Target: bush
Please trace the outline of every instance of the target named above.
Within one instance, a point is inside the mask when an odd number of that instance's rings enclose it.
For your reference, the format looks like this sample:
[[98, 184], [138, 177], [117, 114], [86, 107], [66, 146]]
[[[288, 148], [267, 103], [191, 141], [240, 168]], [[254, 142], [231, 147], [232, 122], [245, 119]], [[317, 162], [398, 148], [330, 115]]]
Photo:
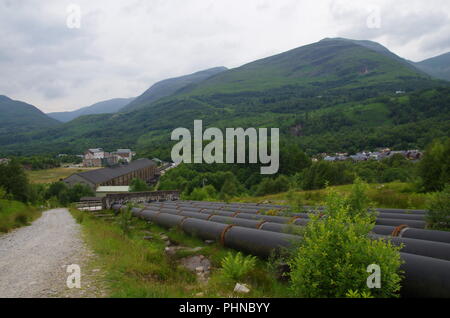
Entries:
[[120, 227], [124, 234], [128, 236], [131, 232], [132, 217], [131, 206], [128, 206], [126, 210], [124, 211], [120, 211], [119, 224]]
[[287, 194], [286, 196], [286, 200], [288, 204], [291, 208], [291, 211], [297, 213], [304, 212], [304, 203], [301, 196], [294, 191], [293, 189], [290, 189]]
[[80, 184], [75, 184], [75, 185], [68, 189], [67, 192], [67, 197], [68, 203], [77, 202], [83, 197], [90, 197], [94, 196], [94, 193], [90, 187], [86, 185]]
[[[310, 221], [304, 230], [302, 242], [289, 260], [291, 284], [290, 289], [294, 297], [348, 297], [357, 295], [365, 297], [397, 297], [401, 280], [399, 269], [401, 262], [399, 251], [400, 247], [394, 247], [390, 242], [382, 240], [371, 240], [368, 236], [374, 225], [373, 219], [366, 213], [352, 213], [347, 198], [331, 193], [327, 201], [326, 213], [327, 217], [321, 218], [317, 215], [310, 215]], [[381, 288], [368, 289], [367, 284], [368, 274], [367, 267], [371, 264], [378, 264], [381, 269]]]
[[12, 229], [28, 224], [32, 221], [37, 218], [41, 215], [40, 211], [33, 207], [18, 201], [6, 200], [0, 199], [0, 205], [2, 206], [2, 210], [0, 212], [0, 232], [7, 232]]
[[207, 185], [207, 186], [200, 188], [194, 188], [190, 195], [186, 195], [185, 198], [189, 200], [204, 201], [215, 199], [217, 195], [217, 193], [215, 189], [212, 185]]
[[18, 226], [27, 225], [28, 223], [28, 217], [26, 213], [22, 212], [22, 213], [17, 214], [14, 219], [15, 224]]
[[28, 202], [29, 182], [27, 176], [24, 169], [21, 165], [18, 160], [14, 159], [6, 164], [0, 164], [0, 186], [14, 199], [18, 201], [24, 202]]
[[67, 206], [69, 203], [78, 202], [83, 197], [87, 197], [94, 196], [94, 193], [90, 187], [86, 185], [80, 184], [76, 184], [69, 188], [65, 183], [61, 182], [53, 182], [45, 192], [44, 197], [50, 204], [53, 207], [59, 203], [59, 205]]
[[150, 191], [150, 188], [144, 180], [137, 178], [136, 178], [132, 180], [130, 184], [130, 192], [141, 192]]
[[283, 175], [279, 175], [278, 177], [274, 179], [270, 178], [264, 178], [258, 186], [257, 185], [256, 191], [256, 195], [258, 196], [262, 196], [270, 194], [275, 194], [288, 191], [290, 187], [290, 181], [288, 177]]
[[203, 201], [207, 199], [208, 198], [208, 194], [206, 190], [203, 188], [195, 188], [191, 193], [191, 194], [186, 196], [186, 199], [198, 201]]
[[302, 189], [307, 190], [313, 190], [325, 188], [327, 184], [330, 185], [334, 185], [351, 184], [354, 179], [354, 173], [352, 170], [353, 167], [351, 163], [345, 162], [334, 162], [320, 161], [314, 163], [310, 168], [305, 170], [301, 176], [297, 176], [297, 179], [301, 180], [301, 185]]
[[244, 276], [254, 269], [256, 265], [256, 257], [252, 256], [245, 256], [240, 252], [234, 254], [230, 252], [221, 260], [221, 272], [224, 278], [236, 282], [244, 278]]
[[358, 177], [357, 177], [352, 187], [350, 194], [346, 200], [347, 205], [348, 203], [349, 212], [352, 216], [361, 215], [363, 216], [366, 215], [369, 217], [368, 213], [371, 203], [367, 194], [369, 189], [368, 184], [364, 182]]
[[450, 138], [446, 138], [444, 141], [436, 140], [426, 148], [425, 154], [419, 165], [419, 174], [421, 177], [425, 191], [441, 191], [450, 178]]
[[429, 228], [440, 230], [450, 230], [450, 185], [446, 185], [443, 191], [441, 192], [431, 194], [430, 198], [427, 203], [427, 208], [429, 211], [426, 215], [426, 219]]
[[6, 190], [2, 187], [0, 187], [0, 200], [2, 199], [6, 199], [7, 194]]

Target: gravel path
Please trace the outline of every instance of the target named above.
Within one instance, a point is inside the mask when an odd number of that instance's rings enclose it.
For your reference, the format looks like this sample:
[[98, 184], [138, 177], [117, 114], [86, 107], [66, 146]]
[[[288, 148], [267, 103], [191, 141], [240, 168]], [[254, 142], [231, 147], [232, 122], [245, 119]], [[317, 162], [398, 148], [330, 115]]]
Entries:
[[[89, 259], [94, 256], [86, 247], [81, 237], [80, 226], [66, 209], [55, 209], [44, 212], [42, 216], [31, 225], [20, 228], [8, 234], [0, 236], [0, 297], [89, 297], [104, 296], [103, 291], [96, 286], [96, 278], [101, 274], [100, 269], [87, 270]], [[81, 289], [69, 289], [66, 285], [67, 277], [71, 274], [66, 272], [69, 264], [78, 264], [81, 268]]]

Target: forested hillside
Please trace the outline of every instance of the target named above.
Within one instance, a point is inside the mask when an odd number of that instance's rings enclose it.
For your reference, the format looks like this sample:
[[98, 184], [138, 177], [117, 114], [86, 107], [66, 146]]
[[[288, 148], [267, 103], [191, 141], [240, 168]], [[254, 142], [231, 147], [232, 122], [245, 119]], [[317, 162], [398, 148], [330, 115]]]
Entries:
[[238, 68], [222, 72], [196, 85], [190, 85], [170, 96], [155, 102], [144, 103], [135, 111], [103, 115], [84, 116], [58, 127], [42, 132], [21, 133], [14, 139], [4, 137], [0, 138], [1, 151], [5, 153], [25, 154], [55, 152], [78, 153], [89, 147], [101, 147], [108, 149], [127, 146], [137, 149], [139, 153], [169, 159], [171, 146], [170, 139], [171, 130], [178, 127], [192, 127], [194, 119], [203, 119], [204, 126], [227, 127], [279, 127], [283, 139], [299, 144], [310, 155], [318, 152], [345, 151], [353, 152], [384, 146], [403, 149], [412, 148], [422, 148], [434, 138], [447, 135], [449, 130], [450, 86], [448, 82], [433, 79], [378, 44], [366, 41], [362, 42], [342, 39], [327, 39], [322, 41], [251, 63]]
[[113, 99], [102, 101], [94, 104], [90, 106], [84, 107], [74, 111], [58, 112], [48, 113], [47, 115], [59, 121], [63, 122], [67, 122], [84, 115], [101, 114], [114, 113], [122, 109], [126, 105], [133, 101], [135, 98], [116, 98]]
[[228, 70], [224, 67], [218, 67], [175, 78], [168, 79], [158, 82], [153, 85], [141, 95], [127, 105], [121, 110], [125, 112], [135, 110], [142, 108], [163, 98], [175, 94], [180, 90], [185, 89], [191, 86], [199, 83], [215, 75]]
[[443, 54], [439, 56], [431, 58], [415, 64], [418, 68], [434, 76], [445, 80], [450, 81], [450, 51], [449, 53]]
[[58, 126], [59, 122], [47, 116], [34, 106], [20, 101], [13, 100], [6, 96], [0, 94], [0, 138], [11, 137], [11, 135], [24, 132], [27, 132], [31, 130]]

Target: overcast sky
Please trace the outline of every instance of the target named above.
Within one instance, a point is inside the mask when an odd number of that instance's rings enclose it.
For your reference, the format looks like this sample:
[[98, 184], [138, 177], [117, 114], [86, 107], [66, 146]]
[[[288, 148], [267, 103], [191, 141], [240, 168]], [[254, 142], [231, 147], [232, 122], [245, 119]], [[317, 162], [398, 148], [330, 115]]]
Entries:
[[[46, 112], [72, 110], [109, 98], [137, 96], [157, 81], [217, 66], [236, 67], [251, 61], [321, 40], [326, 37], [344, 37], [378, 41], [395, 53], [410, 60], [418, 61], [450, 51], [450, 0], [215, 0], [137, 0], [133, 1], [105, 0], [40, 0], [0, 0], [0, 94], [32, 104]], [[75, 3], [81, 10], [80, 28], [68, 28], [76, 23], [76, 11], [67, 6]]]

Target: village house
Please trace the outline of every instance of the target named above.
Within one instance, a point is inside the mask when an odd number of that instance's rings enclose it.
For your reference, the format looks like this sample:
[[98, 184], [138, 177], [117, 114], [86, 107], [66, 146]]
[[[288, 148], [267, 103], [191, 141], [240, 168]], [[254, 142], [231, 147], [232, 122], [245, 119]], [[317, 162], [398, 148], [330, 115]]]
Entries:
[[373, 152], [365, 151], [359, 152], [354, 155], [350, 155], [350, 156], [346, 153], [337, 153], [333, 155], [323, 154], [322, 155], [323, 160], [328, 161], [339, 161], [350, 160], [357, 161], [378, 160], [376, 161], [382, 160], [386, 158], [389, 158], [395, 155], [400, 155], [404, 157], [409, 160], [420, 160], [424, 154], [418, 150], [411, 150], [393, 151], [388, 148], [381, 148], [378, 150]]
[[110, 153], [105, 151], [101, 148], [92, 148], [87, 150], [84, 154], [83, 161], [83, 167], [94, 167], [111, 166], [119, 163], [120, 162], [131, 162], [133, 157], [136, 154], [129, 149], [119, 149], [115, 152]]
[[10, 161], [10, 159], [6, 158], [0, 158], [0, 164], [8, 164]]
[[116, 156], [117, 156], [118, 160], [119, 161], [123, 160], [121, 161], [131, 162], [133, 157], [136, 154], [129, 149], [118, 149], [117, 151], [112, 154]]
[[138, 178], [143, 180], [148, 183], [150, 183], [157, 177], [158, 171], [156, 163], [148, 159], [138, 159], [129, 163], [121, 164], [111, 167], [77, 173], [63, 180], [63, 182], [70, 186], [77, 184], [83, 184], [89, 186], [94, 192], [101, 186], [129, 186], [133, 179]]

